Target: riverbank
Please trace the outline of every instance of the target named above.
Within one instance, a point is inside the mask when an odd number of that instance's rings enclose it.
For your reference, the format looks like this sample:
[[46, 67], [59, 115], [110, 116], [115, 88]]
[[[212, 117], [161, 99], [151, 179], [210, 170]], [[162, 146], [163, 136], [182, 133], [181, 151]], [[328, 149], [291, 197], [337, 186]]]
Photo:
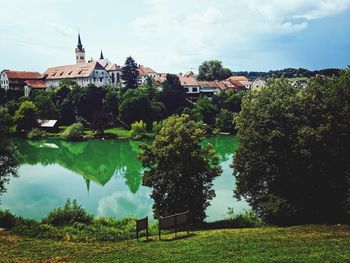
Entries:
[[0, 252], [3, 261], [28, 262], [34, 261], [57, 262], [71, 262], [75, 261], [84, 262], [217, 262], [350, 262], [350, 225], [337, 226], [309, 225], [280, 228], [274, 227], [266, 227], [250, 229], [229, 229], [202, 231], [194, 231], [188, 236], [184, 233], [180, 233], [178, 239], [174, 239], [172, 234], [166, 235], [162, 241], [158, 241], [157, 236], [152, 236], [149, 242], [138, 242], [134, 240], [115, 242], [97, 242], [81, 243], [65, 241], [42, 240], [31, 238], [26, 238], [14, 235], [7, 231], [0, 232]]

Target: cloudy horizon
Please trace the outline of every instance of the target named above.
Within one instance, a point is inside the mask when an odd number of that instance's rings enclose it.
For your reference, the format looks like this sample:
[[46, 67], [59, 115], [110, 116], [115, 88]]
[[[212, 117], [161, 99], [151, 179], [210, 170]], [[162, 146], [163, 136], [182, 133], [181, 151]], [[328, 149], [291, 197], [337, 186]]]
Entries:
[[224, 0], [220, 1], [206, 0], [181, 0], [177, 1], [165, 0], [141, 0], [125, 2], [101, 0], [97, 3], [90, 1], [54, 0], [50, 1], [36, 0], [23, 2], [19, 0], [7, 1], [0, 0], [1, 6], [0, 27], [3, 37], [0, 43], [0, 69], [44, 71], [49, 67], [76, 63], [74, 51], [77, 43], [77, 35], [79, 30], [86, 53], [86, 58], [98, 58], [101, 50], [111, 62], [123, 65], [126, 57], [130, 55], [140, 64], [152, 67], [158, 72], [184, 72], [190, 70], [196, 71], [200, 63], [205, 60], [216, 59], [221, 60], [225, 66], [235, 71], [265, 71], [290, 67], [297, 68], [317, 69], [338, 67], [343, 68], [350, 64], [350, 0], [287, 0], [283, 1], [273, 0]]

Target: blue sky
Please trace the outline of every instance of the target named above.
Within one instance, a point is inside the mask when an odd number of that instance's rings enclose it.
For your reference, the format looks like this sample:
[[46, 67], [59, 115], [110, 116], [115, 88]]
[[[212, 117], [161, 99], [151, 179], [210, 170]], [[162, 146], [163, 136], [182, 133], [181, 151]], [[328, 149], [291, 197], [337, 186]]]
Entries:
[[101, 48], [106, 58], [122, 66], [127, 56], [132, 55], [138, 63], [149, 66], [160, 72], [184, 72], [190, 70], [196, 70], [202, 61], [212, 59], [219, 59], [232, 70], [263, 71], [288, 67], [301, 67], [312, 69], [335, 67], [345, 68], [350, 62], [350, 0], [179, 0], [175, 1], [169, 0], [100, 1], [80, 0], [35, 0], [29, 1], [15, 0], [9, 1], [0, 0], [1, 11], [0, 20], [0, 31], [2, 35], [0, 43], [0, 69], [27, 70], [34, 70], [42, 72], [48, 67], [75, 63], [74, 49], [77, 41], [77, 33], [79, 28], [87, 57], [98, 58]]

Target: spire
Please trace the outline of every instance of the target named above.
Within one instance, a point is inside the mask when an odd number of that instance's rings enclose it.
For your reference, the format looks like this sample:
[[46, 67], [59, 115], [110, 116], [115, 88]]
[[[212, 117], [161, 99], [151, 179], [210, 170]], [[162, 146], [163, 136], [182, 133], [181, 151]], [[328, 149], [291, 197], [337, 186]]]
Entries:
[[103, 53], [101, 49], [100, 58], [100, 59], [104, 59]]
[[87, 189], [88, 194], [89, 193], [90, 187], [90, 180], [86, 178], [84, 178], [85, 180], [86, 185]]
[[81, 51], [83, 50], [83, 46], [81, 42], [80, 33], [78, 33], [78, 40], [77, 49]]

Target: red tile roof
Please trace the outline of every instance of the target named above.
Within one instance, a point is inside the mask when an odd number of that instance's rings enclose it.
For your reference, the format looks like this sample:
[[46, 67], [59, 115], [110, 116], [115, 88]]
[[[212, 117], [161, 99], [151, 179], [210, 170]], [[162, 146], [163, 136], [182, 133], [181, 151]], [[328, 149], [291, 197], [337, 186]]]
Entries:
[[37, 79], [41, 77], [41, 74], [38, 72], [19, 71], [16, 71], [6, 70], [5, 72], [8, 78], [11, 79], [25, 79], [23, 80], [30, 79]]
[[141, 76], [144, 75], [152, 74], [156, 74], [157, 72], [153, 70], [153, 69], [149, 67], [145, 67], [142, 65], [140, 65], [138, 69], [139, 73]]
[[33, 89], [46, 89], [47, 87], [45, 83], [42, 79], [37, 79], [33, 80], [26, 80], [25, 83], [27, 86], [32, 88]]
[[179, 79], [181, 83], [182, 86], [199, 86], [198, 82], [197, 81], [194, 77], [181, 77], [180, 75]]
[[61, 66], [48, 68], [44, 73], [45, 76], [47, 80], [57, 79], [84, 78], [85, 76], [85, 78], [90, 76], [94, 69], [101, 69], [106, 70], [96, 61], [91, 61], [93, 62], [75, 64], [73, 65]]
[[242, 76], [232, 76], [227, 79], [227, 80], [231, 82], [232, 81], [249, 81], [246, 77]]

